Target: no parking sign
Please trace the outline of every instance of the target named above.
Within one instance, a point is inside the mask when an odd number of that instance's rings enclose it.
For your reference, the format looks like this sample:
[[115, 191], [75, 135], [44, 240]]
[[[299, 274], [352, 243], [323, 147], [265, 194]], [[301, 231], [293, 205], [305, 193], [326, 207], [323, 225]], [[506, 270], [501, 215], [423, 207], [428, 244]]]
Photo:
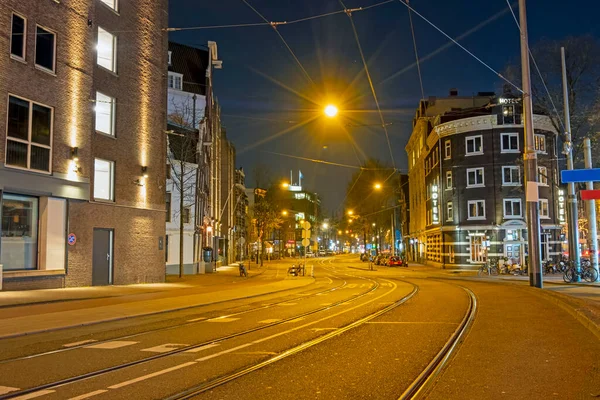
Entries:
[[77, 239], [75, 234], [73, 233], [69, 233], [67, 239], [68, 244], [71, 246], [72, 246], [76, 243]]

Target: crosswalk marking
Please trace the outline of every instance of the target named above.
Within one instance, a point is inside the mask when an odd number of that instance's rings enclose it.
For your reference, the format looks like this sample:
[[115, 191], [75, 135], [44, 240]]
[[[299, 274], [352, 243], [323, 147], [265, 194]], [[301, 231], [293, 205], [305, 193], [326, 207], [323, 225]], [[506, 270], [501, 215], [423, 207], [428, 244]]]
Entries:
[[6, 394], [11, 392], [19, 390], [19, 388], [10, 387], [6, 386], [0, 386], [0, 395]]
[[84, 347], [86, 348], [99, 349], [115, 349], [128, 346], [131, 345], [136, 344], [139, 342], [131, 341], [113, 341], [109, 342], [101, 343], [97, 344]]
[[185, 353], [195, 353], [209, 349], [215, 347], [219, 346], [219, 344], [217, 343], [213, 343], [211, 344], [210, 344], [196, 348], [185, 351]]
[[79, 346], [85, 344], [96, 342], [98, 340], [88, 339], [90, 340], [85, 340], [71, 343], [67, 344], [65, 344], [62, 346], [66, 348]]
[[20, 396], [14, 398], [14, 400], [27, 400], [43, 396], [49, 394], [53, 393], [56, 391], [54, 390], [42, 390], [38, 391], [27, 394]]
[[227, 318], [220, 317], [216, 318], [207, 320], [207, 322], [231, 322], [241, 319], [239, 318]]
[[108, 390], [102, 389], [100, 390], [98, 390], [80, 395], [69, 399], [70, 400], [84, 400], [103, 393], [108, 392]]
[[182, 347], [189, 346], [186, 344], [166, 343], [168, 344], [164, 344], [157, 346], [149, 348], [143, 349], [140, 351], [151, 352], [160, 353], [164, 353], [177, 349], [178, 347]]
[[268, 324], [281, 321], [281, 319], [266, 319], [268, 320], [259, 321], [259, 323], [264, 324]]

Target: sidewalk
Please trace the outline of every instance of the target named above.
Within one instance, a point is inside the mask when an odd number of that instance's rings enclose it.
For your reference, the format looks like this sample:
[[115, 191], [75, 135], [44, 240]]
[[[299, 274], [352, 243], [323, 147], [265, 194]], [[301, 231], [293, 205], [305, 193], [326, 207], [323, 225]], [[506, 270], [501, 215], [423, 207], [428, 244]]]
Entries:
[[240, 278], [237, 265], [221, 267], [214, 273], [210, 274], [185, 276], [180, 279], [176, 276], [167, 276], [167, 283], [118, 286], [73, 288], [24, 291], [0, 292], [0, 338], [4, 338], [77, 326], [87, 325], [194, 307], [305, 286], [315, 281], [311, 278], [289, 279], [286, 273], [289, 261], [265, 263], [263, 268], [251, 265], [248, 278]]

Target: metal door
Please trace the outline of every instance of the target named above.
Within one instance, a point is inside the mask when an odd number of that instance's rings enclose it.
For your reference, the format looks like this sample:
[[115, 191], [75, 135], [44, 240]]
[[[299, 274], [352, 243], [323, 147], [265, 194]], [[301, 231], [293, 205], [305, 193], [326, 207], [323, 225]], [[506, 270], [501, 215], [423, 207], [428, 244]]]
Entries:
[[93, 260], [92, 283], [93, 286], [109, 285], [113, 283], [113, 230], [95, 228], [93, 238]]

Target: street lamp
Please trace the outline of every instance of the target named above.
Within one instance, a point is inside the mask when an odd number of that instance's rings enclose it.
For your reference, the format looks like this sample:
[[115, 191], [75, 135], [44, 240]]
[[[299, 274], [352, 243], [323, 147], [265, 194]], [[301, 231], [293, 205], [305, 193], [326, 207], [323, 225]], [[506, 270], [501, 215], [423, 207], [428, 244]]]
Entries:
[[327, 116], [331, 118], [335, 117], [338, 113], [338, 108], [335, 106], [330, 104], [325, 107], [324, 112]]
[[375, 183], [374, 185], [374, 189], [379, 190], [383, 187], [382, 186], [380, 183]]

